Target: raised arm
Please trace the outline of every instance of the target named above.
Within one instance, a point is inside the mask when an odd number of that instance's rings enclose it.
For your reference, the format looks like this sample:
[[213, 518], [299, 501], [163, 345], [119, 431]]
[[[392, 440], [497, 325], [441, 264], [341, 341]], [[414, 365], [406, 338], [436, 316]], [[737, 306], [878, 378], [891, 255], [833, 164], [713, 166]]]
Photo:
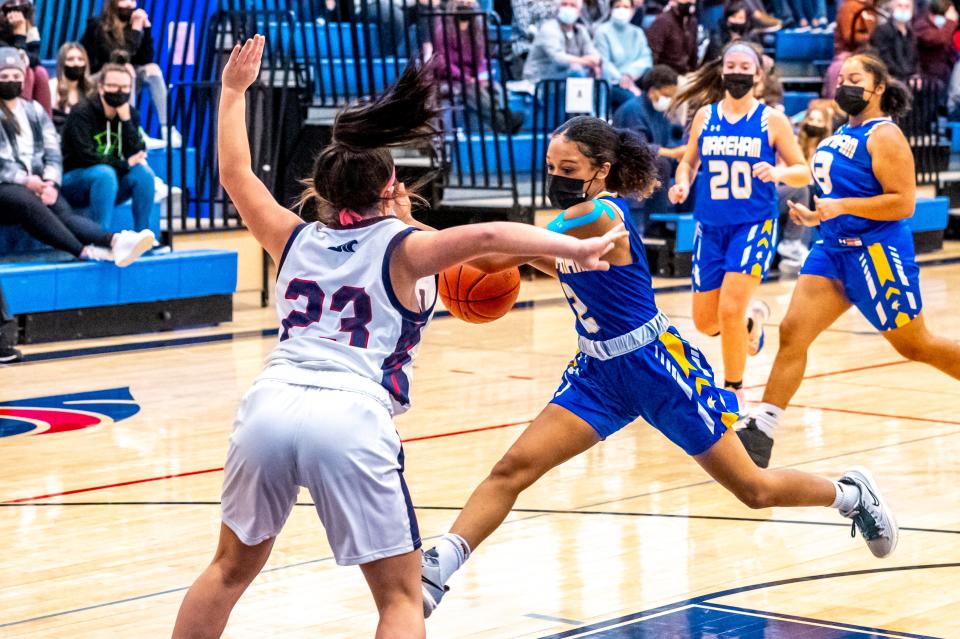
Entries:
[[217, 133], [220, 182], [236, 207], [244, 223], [256, 239], [278, 264], [284, 248], [295, 227], [302, 222], [301, 218], [278, 204], [266, 187], [256, 176], [251, 168], [252, 160], [247, 137], [245, 115], [245, 91], [258, 78], [265, 37], [257, 35], [241, 46], [235, 46], [223, 71]]

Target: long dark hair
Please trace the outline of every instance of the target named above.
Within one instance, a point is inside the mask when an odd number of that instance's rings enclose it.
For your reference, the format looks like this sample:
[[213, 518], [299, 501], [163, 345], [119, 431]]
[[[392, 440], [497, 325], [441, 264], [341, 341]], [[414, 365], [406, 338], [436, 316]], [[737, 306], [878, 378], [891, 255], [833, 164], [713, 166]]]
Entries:
[[[342, 110], [335, 119], [332, 131], [332, 142], [316, 157], [312, 178], [304, 181], [307, 187], [299, 199], [300, 208], [312, 203], [321, 222], [336, 226], [336, 211], [347, 209], [361, 213], [368, 212], [381, 201], [381, 194], [395, 170], [390, 147], [405, 146], [434, 137], [438, 132], [436, 126], [439, 110], [434, 81], [435, 68], [428, 64], [418, 66], [412, 59], [398, 80], [380, 96], [368, 102], [356, 104]], [[409, 189], [414, 196], [418, 184]]]
[[94, 82], [90, 74], [90, 67], [88, 54], [82, 44], [70, 41], [63, 44], [58, 51], [56, 70], [57, 78], [57, 95], [55, 99], [55, 106], [62, 109], [66, 107], [69, 91], [68, 81], [64, 74], [67, 55], [73, 50], [81, 51], [86, 69], [83, 75], [77, 82], [77, 87], [81, 97], [88, 97], [94, 90]]
[[[28, 23], [29, 27], [35, 26], [35, 12], [33, 3], [28, 0], [3, 0], [0, 4], [0, 8], [9, 4], [15, 3], [26, 7], [23, 12], [24, 19]], [[13, 33], [12, 28], [7, 19], [5, 13], [0, 10], [0, 38], [8, 42], [12, 42]]]
[[903, 83], [891, 76], [884, 62], [872, 54], [858, 53], [847, 59], [856, 59], [861, 63], [865, 70], [874, 80], [874, 86], [884, 85], [885, 89], [881, 97], [880, 108], [885, 114], [897, 119], [902, 118], [912, 108], [912, 93]]
[[110, 49], [125, 48], [126, 44], [125, 31], [129, 23], [120, 19], [117, 6], [119, 0], [104, 0], [100, 17], [101, 28], [107, 40]]
[[764, 74], [762, 49], [754, 43], [743, 39], [727, 43], [719, 57], [706, 63], [693, 73], [688, 83], [679, 91], [672, 104], [671, 112], [675, 112], [683, 103], [689, 103], [692, 109], [696, 110], [704, 106], [718, 102], [724, 97], [722, 70], [726, 53], [732, 46], [748, 46], [757, 54], [758, 63], [758, 73]]
[[588, 116], [577, 116], [564, 123], [552, 133], [552, 138], [561, 135], [576, 144], [580, 152], [598, 167], [607, 162], [611, 164], [610, 172], [605, 180], [606, 186], [611, 190], [624, 195], [635, 195], [641, 198], [647, 198], [659, 185], [655, 154], [636, 132], [625, 129], [617, 129], [601, 119]]

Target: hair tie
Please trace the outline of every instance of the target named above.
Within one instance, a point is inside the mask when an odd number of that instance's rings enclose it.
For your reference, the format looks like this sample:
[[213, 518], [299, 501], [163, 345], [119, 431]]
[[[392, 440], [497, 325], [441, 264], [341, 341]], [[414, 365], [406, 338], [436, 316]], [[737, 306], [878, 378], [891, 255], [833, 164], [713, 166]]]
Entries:
[[346, 208], [344, 208], [339, 210], [338, 214], [339, 222], [342, 227], [350, 226], [363, 220], [362, 215], [357, 212]]

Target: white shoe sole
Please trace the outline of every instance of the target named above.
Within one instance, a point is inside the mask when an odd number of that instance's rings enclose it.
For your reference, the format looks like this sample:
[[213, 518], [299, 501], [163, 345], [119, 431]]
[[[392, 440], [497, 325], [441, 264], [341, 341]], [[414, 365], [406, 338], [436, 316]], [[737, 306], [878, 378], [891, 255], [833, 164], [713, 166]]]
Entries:
[[748, 335], [748, 354], [752, 356], [756, 355], [759, 351], [765, 323], [770, 315], [770, 309], [767, 303], [762, 300], [754, 300], [748, 310], [748, 317], [753, 320], [754, 324], [753, 328]]
[[147, 251], [151, 249], [155, 238], [151, 235], [144, 235], [134, 246], [128, 255], [124, 258], [115, 262], [115, 266], [122, 268], [127, 266], [135, 261]]
[[845, 476], [851, 473], [858, 473], [876, 497], [883, 512], [886, 514], [890, 527], [891, 546], [888, 552], [880, 558], [888, 557], [893, 554], [898, 544], [899, 530], [897, 522], [892, 510], [888, 506], [875, 480], [870, 472], [865, 468], [861, 466], [853, 466], [844, 473]]
[[437, 608], [438, 604], [431, 595], [426, 585], [421, 584], [423, 607], [423, 614], [425, 619], [430, 617], [433, 611]]

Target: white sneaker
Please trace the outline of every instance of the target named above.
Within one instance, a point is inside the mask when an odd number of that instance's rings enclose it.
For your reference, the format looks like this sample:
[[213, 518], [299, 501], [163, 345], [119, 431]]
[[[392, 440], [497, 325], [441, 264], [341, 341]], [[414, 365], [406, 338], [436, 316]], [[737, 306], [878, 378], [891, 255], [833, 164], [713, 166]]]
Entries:
[[157, 150], [166, 148], [167, 144], [163, 139], [154, 138], [144, 135], [143, 138], [145, 147], [147, 151], [153, 150]]
[[869, 549], [876, 557], [881, 558], [888, 556], [895, 550], [898, 540], [898, 525], [891, 510], [887, 505], [875, 481], [869, 472], [864, 467], [855, 467], [845, 472], [839, 483], [858, 488], [860, 494], [858, 503], [851, 511], [839, 513], [852, 520], [851, 536], [855, 536], [857, 530], [860, 531]]
[[92, 261], [114, 261], [114, 255], [113, 250], [93, 245], [86, 245], [81, 253], [80, 258]]
[[754, 300], [748, 309], [746, 317], [753, 322], [748, 332], [748, 354], [752, 356], [756, 355], [762, 350], [764, 343], [764, 324], [768, 320], [770, 313], [770, 309], [768, 305], [761, 300]]
[[[169, 132], [170, 144], [171, 148], [180, 148], [182, 145], [182, 136], [176, 127], [170, 127]], [[164, 144], [166, 144], [168, 135], [166, 127], [161, 127], [161, 132]]]
[[163, 202], [168, 196], [170, 191], [169, 186], [158, 176], [154, 176], [155, 193], [154, 202], [157, 203]]
[[144, 230], [139, 232], [127, 231], [123, 231], [117, 234], [113, 248], [114, 261], [117, 267], [126, 267], [135, 261], [144, 253], [152, 248], [156, 239], [152, 231], [148, 230]]

